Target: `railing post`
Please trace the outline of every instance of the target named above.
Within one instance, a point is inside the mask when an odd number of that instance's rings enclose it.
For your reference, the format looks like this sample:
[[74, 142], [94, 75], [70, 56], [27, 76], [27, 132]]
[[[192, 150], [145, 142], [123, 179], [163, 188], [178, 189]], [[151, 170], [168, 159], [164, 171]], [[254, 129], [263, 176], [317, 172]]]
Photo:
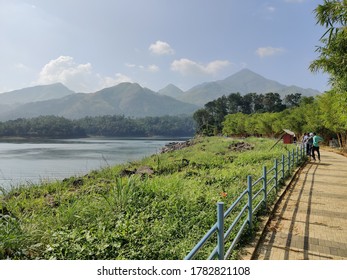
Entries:
[[217, 250], [219, 260], [223, 260], [224, 258], [224, 203], [222, 202], [218, 202], [217, 205], [217, 227], [218, 229], [217, 244], [218, 252]]
[[296, 147], [296, 164], [298, 167], [299, 163], [299, 147]]
[[275, 182], [275, 187], [277, 192], [278, 190], [278, 161], [276, 158], [274, 161], [275, 163], [274, 168], [275, 172], [274, 176]]
[[300, 147], [300, 161], [302, 161], [303, 155], [303, 143]]
[[291, 166], [291, 154], [289, 150], [288, 152], [288, 172], [290, 172]]
[[285, 157], [282, 153], [282, 179], [284, 182], [285, 172]]
[[248, 192], [248, 221], [250, 229], [251, 231], [252, 229], [252, 197], [252, 176], [250, 175], [247, 176]]
[[292, 168], [296, 167], [295, 166], [295, 153], [293, 148], [292, 153]]
[[267, 170], [266, 166], [263, 166], [263, 183], [264, 199], [264, 204], [266, 210], [267, 208]]
[[307, 146], [305, 143], [304, 147], [303, 151], [304, 149], [303, 153], [304, 151], [303, 157], [307, 157]]

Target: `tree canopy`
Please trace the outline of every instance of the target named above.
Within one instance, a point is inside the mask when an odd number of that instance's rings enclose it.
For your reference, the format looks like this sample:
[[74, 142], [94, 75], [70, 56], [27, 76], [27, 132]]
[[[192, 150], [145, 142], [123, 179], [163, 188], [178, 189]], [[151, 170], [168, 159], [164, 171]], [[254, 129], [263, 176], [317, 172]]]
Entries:
[[222, 133], [223, 129], [223, 122], [227, 115], [241, 113], [243, 114], [266, 113], [264, 112], [272, 113], [284, 111], [287, 107], [293, 108], [299, 105], [301, 98], [301, 94], [297, 93], [289, 94], [282, 100], [280, 95], [277, 93], [270, 92], [265, 94], [249, 93], [243, 96], [239, 93], [232, 93], [227, 96], [223, 96], [213, 101], [207, 103], [203, 108], [196, 111], [193, 116], [196, 123], [197, 131], [198, 134], [209, 135], [214, 135]]
[[174, 116], [152, 117], [140, 118], [136, 119], [117, 115], [108, 115], [96, 117], [87, 117], [76, 120], [70, 120], [63, 117], [53, 116], [43, 116], [27, 119], [21, 118], [4, 122], [0, 122], [0, 137], [18, 137], [41, 138], [80, 138], [90, 136], [123, 137], [136, 137], [159, 136], [175, 137], [190, 136], [194, 135], [194, 122], [192, 116]]
[[316, 51], [319, 55], [317, 59], [313, 61], [309, 67], [311, 71], [316, 72], [320, 70], [328, 74], [330, 78], [331, 90], [327, 92], [318, 99], [320, 109], [322, 114], [321, 119], [325, 127], [334, 131], [342, 144], [346, 147], [347, 135], [347, 0], [324, 0], [324, 4], [318, 5], [314, 11], [318, 24], [326, 28], [325, 32], [320, 39], [322, 46], [317, 47]]
[[347, 19], [347, 0], [340, 1], [336, 0], [324, 0], [324, 3], [318, 6], [315, 10], [315, 14], [318, 24], [326, 28], [326, 32], [322, 36], [320, 40], [323, 45], [318, 47], [316, 51], [319, 53], [319, 57], [311, 63], [310, 68], [313, 72], [320, 70], [329, 74], [330, 76], [330, 81], [333, 87], [343, 91], [347, 91], [347, 25], [346, 27]]

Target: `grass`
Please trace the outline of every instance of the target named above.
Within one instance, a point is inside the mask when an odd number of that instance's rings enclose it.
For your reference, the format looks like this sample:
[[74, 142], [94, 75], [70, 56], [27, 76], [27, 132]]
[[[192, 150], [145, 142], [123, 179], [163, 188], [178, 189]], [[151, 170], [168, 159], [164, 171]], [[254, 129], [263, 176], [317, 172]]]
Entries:
[[[194, 138], [194, 145], [184, 149], [162, 154], [157, 154], [135, 162], [105, 168], [80, 177], [73, 177], [60, 181], [29, 186], [20, 186], [0, 195], [0, 259], [128, 259], [132, 260], [157, 259], [183, 259], [206, 232], [215, 222], [216, 202], [223, 201], [229, 206], [246, 187], [246, 175], [252, 175], [260, 178], [263, 164], [271, 168], [275, 159], [288, 152], [281, 143], [269, 151], [275, 140], [251, 138], [244, 140], [255, 149], [244, 151], [231, 151], [230, 145], [242, 141], [222, 137]], [[142, 166], [146, 167], [154, 173], [132, 174]], [[128, 175], [124, 175], [124, 170], [133, 171]]]

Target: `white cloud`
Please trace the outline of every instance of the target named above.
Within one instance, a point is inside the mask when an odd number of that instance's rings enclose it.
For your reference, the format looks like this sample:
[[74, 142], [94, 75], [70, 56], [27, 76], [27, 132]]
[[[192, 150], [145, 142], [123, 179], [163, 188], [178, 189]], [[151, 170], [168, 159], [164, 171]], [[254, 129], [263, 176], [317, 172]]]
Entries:
[[227, 66], [230, 65], [230, 62], [226, 60], [222, 61], [220, 60], [216, 60], [211, 62], [206, 65], [201, 64], [188, 59], [183, 58], [183, 59], [173, 61], [171, 65], [171, 70], [174, 71], [178, 72], [184, 75], [201, 74], [216, 74], [218, 71]]
[[68, 56], [61, 56], [56, 59], [52, 60], [44, 66], [39, 74], [39, 77], [37, 83], [40, 84], [49, 84], [59, 82], [61, 82], [71, 89], [77, 91], [85, 91], [96, 86], [90, 83], [95, 83], [92, 72], [92, 67], [90, 63], [82, 64], [77, 64], [72, 57]]
[[159, 40], [154, 43], [150, 45], [149, 49], [153, 54], [162, 55], [170, 55], [174, 54], [174, 51], [168, 43]]
[[158, 72], [159, 71], [159, 67], [156, 65], [150, 65], [147, 67], [147, 71], [154, 73], [154, 72]]
[[129, 68], [135, 68], [136, 66], [136, 64], [126, 63], [125, 62], [125, 66]]
[[159, 66], [152, 64], [147, 66], [139, 65], [128, 63], [126, 63], [125, 66], [129, 68], [137, 68], [141, 70], [154, 73], [159, 71], [160, 70]]
[[92, 92], [100, 89], [106, 87], [112, 86], [118, 84], [122, 82], [130, 82], [131, 78], [119, 73], [114, 76], [116, 77], [103, 77], [98, 74], [93, 72], [91, 63], [81, 64], [76, 63], [72, 57], [68, 56], [61, 56], [56, 59], [52, 60], [44, 66], [39, 74], [39, 77], [35, 84], [49, 84], [53, 83], [60, 82], [67, 86], [69, 88], [77, 92]]
[[262, 58], [262, 57], [271, 56], [284, 52], [284, 49], [282, 48], [266, 47], [261, 47], [257, 49], [256, 52], [257, 55]]

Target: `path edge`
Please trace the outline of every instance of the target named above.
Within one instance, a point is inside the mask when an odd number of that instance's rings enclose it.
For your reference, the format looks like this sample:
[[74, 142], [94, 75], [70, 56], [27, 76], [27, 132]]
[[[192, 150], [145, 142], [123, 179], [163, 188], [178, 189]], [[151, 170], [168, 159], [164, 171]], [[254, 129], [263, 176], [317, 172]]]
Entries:
[[281, 188], [277, 201], [272, 205], [269, 208], [268, 214], [265, 216], [260, 216], [260, 223], [259, 228], [251, 242], [242, 247], [238, 255], [238, 260], [253, 260], [261, 242], [264, 238], [264, 234], [270, 223], [275, 214], [275, 213], [287, 192], [295, 183], [296, 179], [297, 180], [304, 168], [308, 165], [309, 161], [307, 159], [301, 166], [297, 168], [291, 178], [285, 181], [284, 187]]

